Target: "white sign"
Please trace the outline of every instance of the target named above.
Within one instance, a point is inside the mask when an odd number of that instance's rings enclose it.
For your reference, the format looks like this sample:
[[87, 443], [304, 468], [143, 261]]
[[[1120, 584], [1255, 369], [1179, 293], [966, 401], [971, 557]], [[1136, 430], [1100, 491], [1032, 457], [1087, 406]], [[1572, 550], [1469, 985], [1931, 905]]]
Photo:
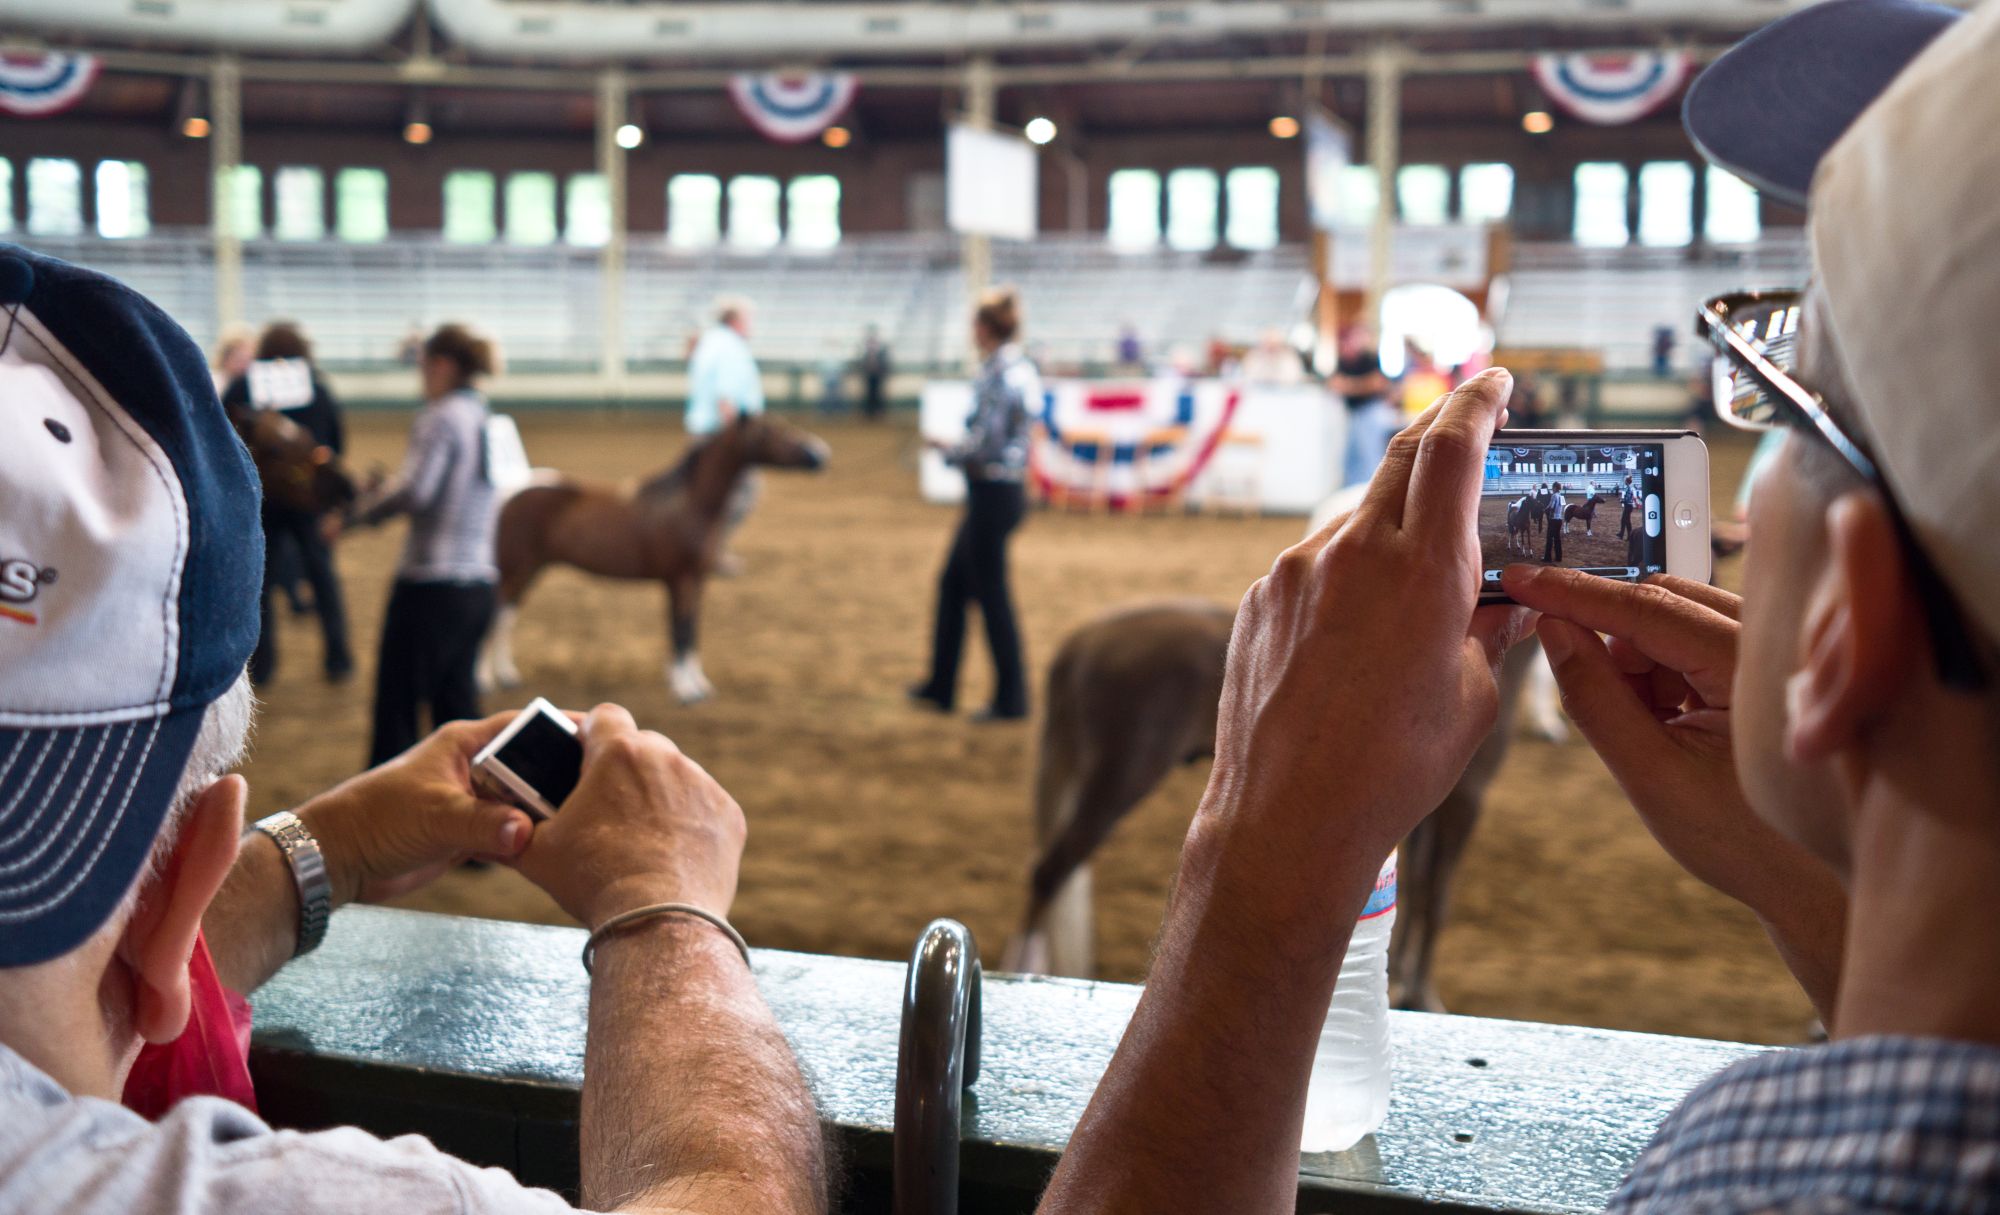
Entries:
[[[1485, 287], [1488, 275], [1488, 230], [1480, 224], [1421, 226], [1399, 224], [1394, 228], [1389, 279], [1391, 284], [1434, 283], [1466, 291]], [[1371, 264], [1370, 231], [1364, 228], [1344, 227], [1336, 230], [1330, 243], [1331, 277], [1338, 287], [1361, 288], [1368, 283]]]
[[1309, 212], [1313, 228], [1323, 231], [1332, 231], [1340, 219], [1340, 177], [1351, 162], [1351, 139], [1346, 129], [1322, 107], [1313, 106], [1306, 111], [1304, 125], [1306, 148], [1306, 178]]
[[953, 231], [1026, 241], [1034, 238], [1038, 229], [1038, 163], [1034, 147], [1021, 137], [954, 124], [947, 137], [947, 223]]

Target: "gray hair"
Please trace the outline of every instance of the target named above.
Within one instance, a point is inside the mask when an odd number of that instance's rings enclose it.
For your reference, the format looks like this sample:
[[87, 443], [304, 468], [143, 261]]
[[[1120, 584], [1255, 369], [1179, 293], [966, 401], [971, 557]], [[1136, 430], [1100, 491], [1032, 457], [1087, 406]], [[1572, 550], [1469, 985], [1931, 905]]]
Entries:
[[246, 671], [223, 695], [206, 707], [199, 730], [146, 866], [141, 870], [111, 922], [122, 923], [137, 902], [138, 893], [147, 880], [162, 873], [175, 848], [187, 810], [197, 798], [223, 776], [239, 765], [246, 755], [254, 721], [256, 702]]
[[754, 303], [748, 298], [740, 295], [725, 295], [717, 298], [712, 305], [716, 323], [725, 324], [740, 316], [754, 313], [755, 309]]

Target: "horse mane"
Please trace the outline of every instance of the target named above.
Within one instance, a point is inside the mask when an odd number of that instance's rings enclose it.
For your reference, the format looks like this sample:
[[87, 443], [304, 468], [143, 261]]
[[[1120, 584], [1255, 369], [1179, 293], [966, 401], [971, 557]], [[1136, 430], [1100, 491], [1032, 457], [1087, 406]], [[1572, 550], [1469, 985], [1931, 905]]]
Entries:
[[683, 488], [692, 480], [693, 470], [703, 452], [713, 443], [715, 435], [696, 438], [673, 465], [641, 483], [638, 494], [649, 497], [669, 495]]

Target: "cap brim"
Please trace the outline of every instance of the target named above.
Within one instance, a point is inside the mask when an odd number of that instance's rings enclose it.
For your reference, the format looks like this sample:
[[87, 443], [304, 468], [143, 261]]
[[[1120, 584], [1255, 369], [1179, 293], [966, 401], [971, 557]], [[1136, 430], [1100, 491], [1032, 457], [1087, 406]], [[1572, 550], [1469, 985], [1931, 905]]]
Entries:
[[109, 725], [0, 729], [0, 968], [37, 964], [70, 952], [104, 925], [146, 863], [171, 805], [203, 718], [204, 708], [192, 708], [157, 717]]
[[1826, 0], [1765, 26], [1723, 55], [1691, 84], [1683, 106], [1684, 127], [1703, 156], [1770, 196], [1803, 209], [1818, 162], [1854, 121], [1936, 36], [1963, 16], [1959, 10], [1920, 0]]

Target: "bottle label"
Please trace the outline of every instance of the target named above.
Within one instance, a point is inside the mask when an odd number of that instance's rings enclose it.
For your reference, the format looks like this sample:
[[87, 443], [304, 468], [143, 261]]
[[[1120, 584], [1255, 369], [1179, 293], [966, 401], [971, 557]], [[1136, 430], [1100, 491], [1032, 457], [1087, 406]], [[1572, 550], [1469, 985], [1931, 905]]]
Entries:
[[1364, 921], [1394, 910], [1397, 903], [1397, 857], [1392, 853], [1387, 863], [1380, 873], [1373, 890], [1359, 918]]

